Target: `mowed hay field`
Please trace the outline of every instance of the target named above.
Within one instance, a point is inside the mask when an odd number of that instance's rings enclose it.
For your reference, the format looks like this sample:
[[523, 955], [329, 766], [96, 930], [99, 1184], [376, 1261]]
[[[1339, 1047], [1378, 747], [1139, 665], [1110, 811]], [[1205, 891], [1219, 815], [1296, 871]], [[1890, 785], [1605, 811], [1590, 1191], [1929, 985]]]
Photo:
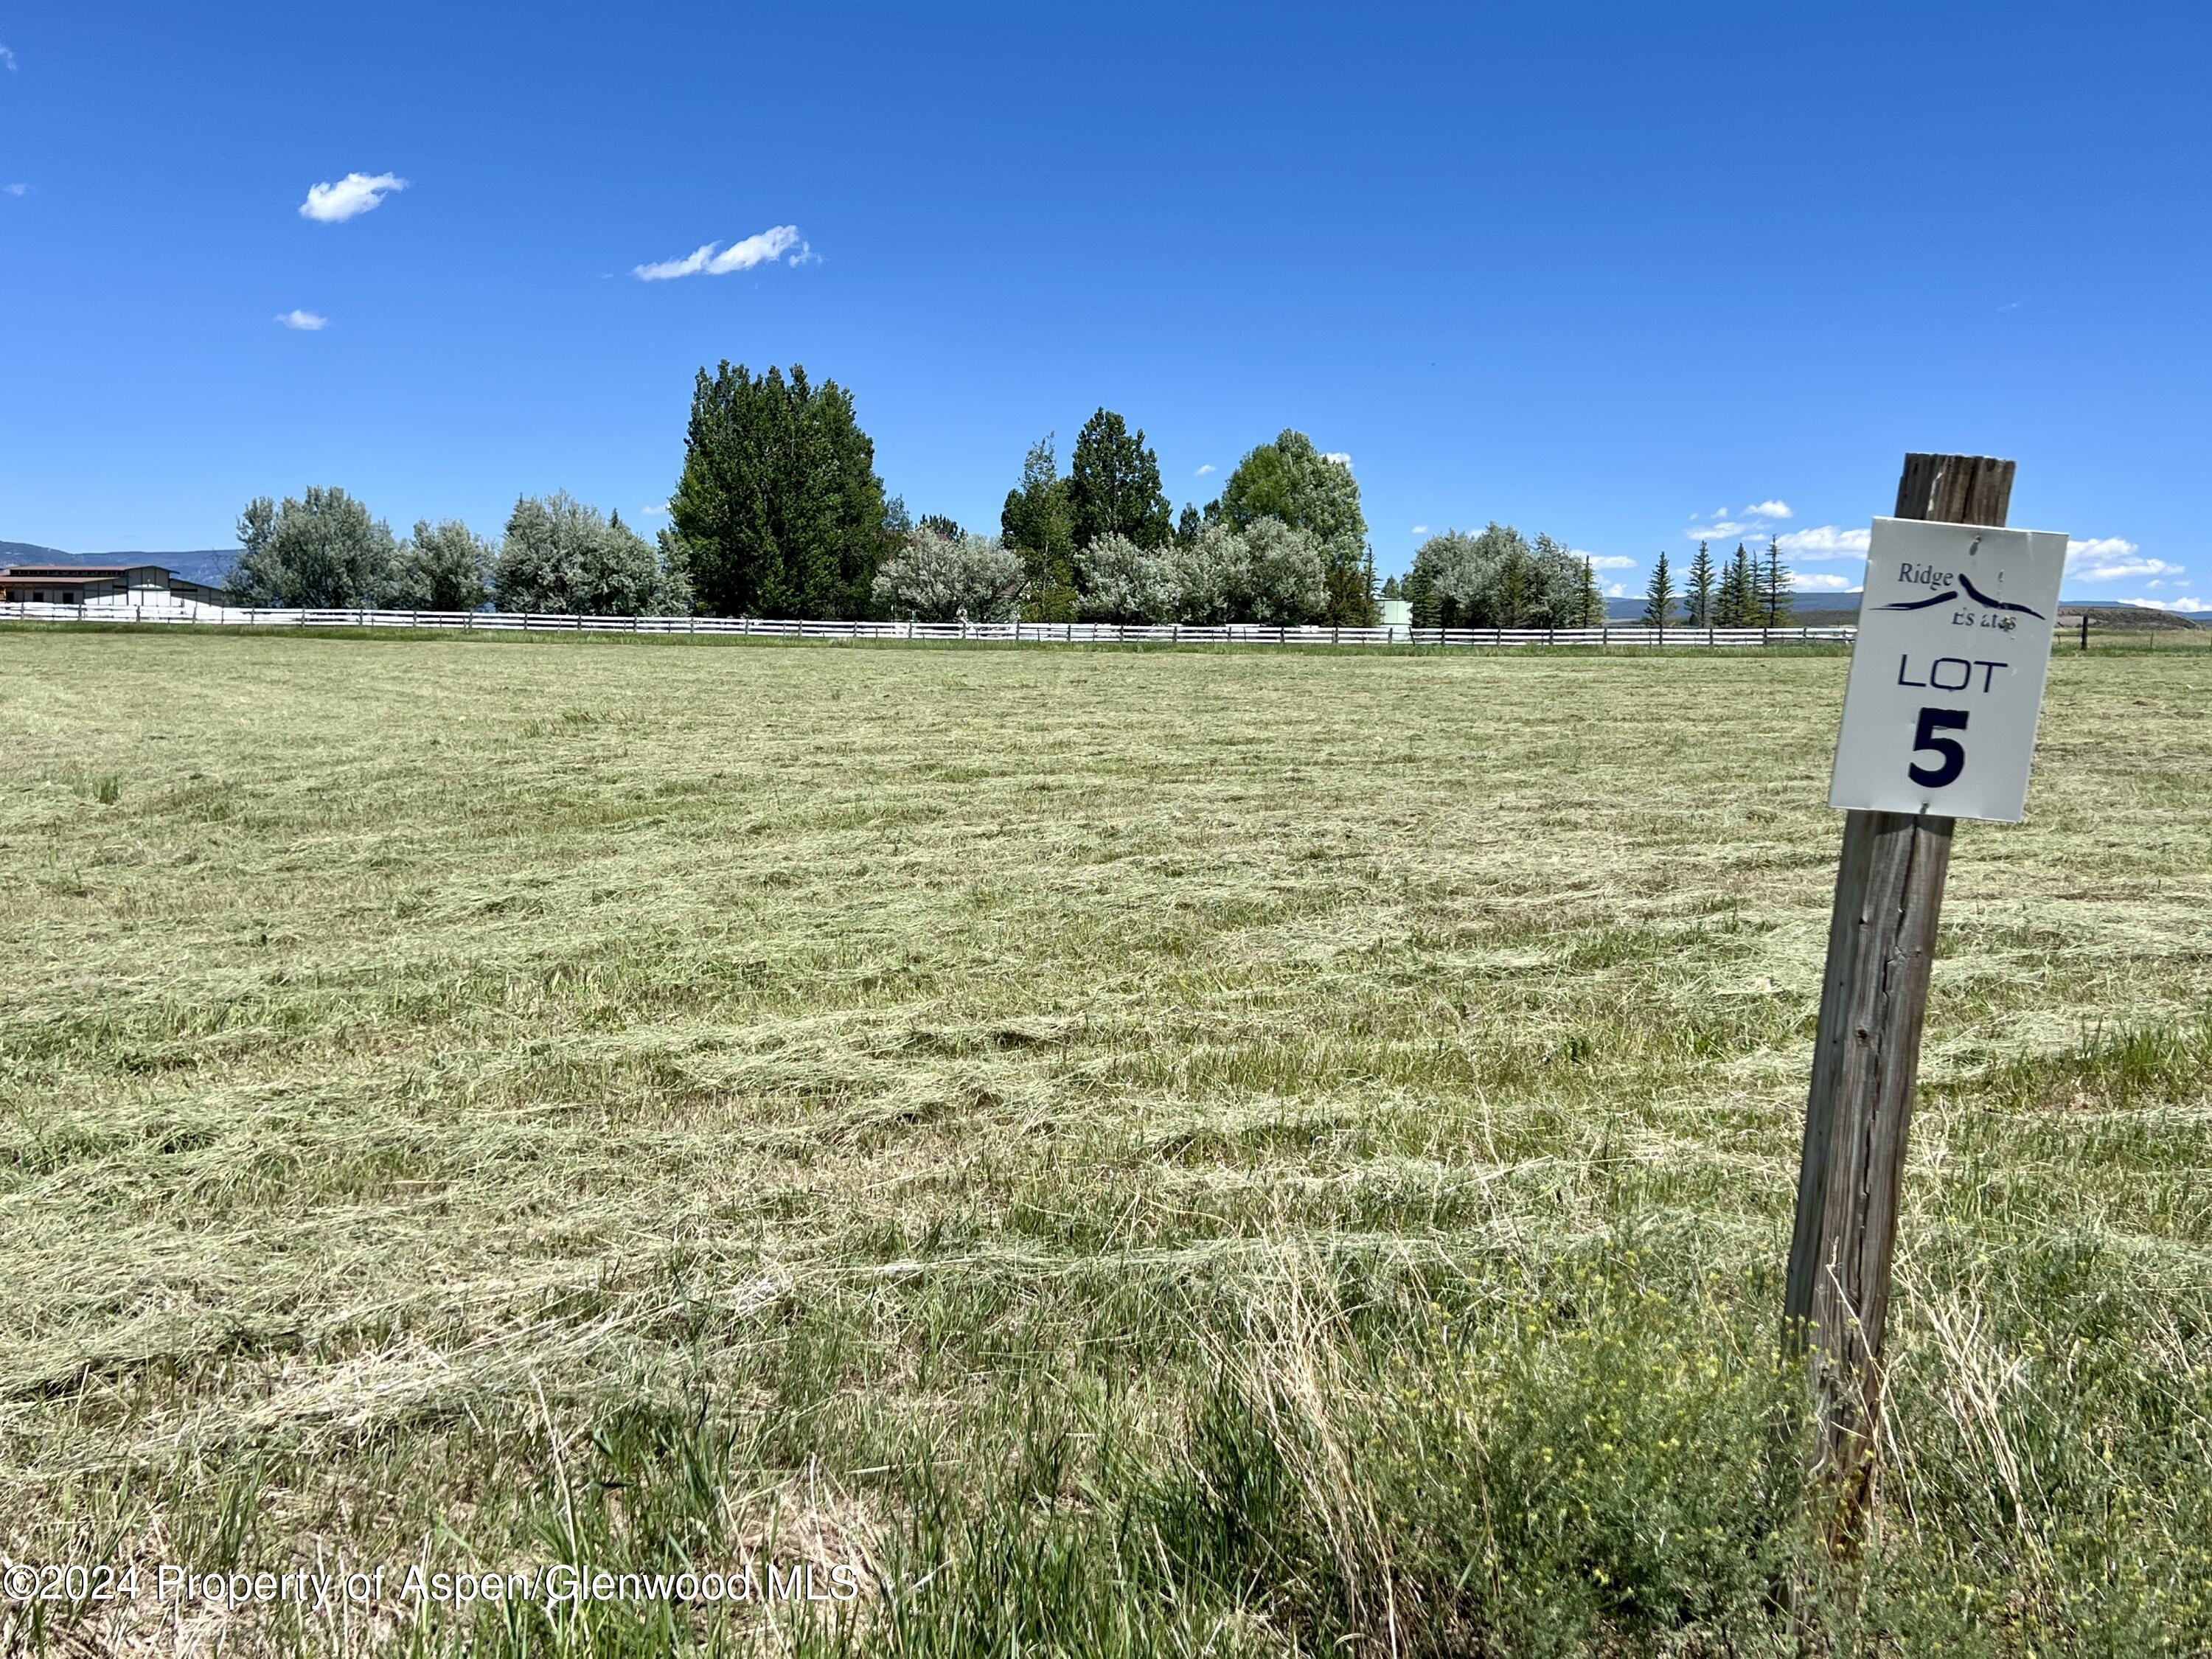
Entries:
[[[1800, 1385], [1772, 1360], [1838, 818], [1821, 805], [1847, 659], [1825, 651], [1709, 655], [812, 648], [603, 639], [343, 638], [20, 629], [1, 632], [0, 1547], [13, 1560], [140, 1565], [140, 1597], [0, 1607], [16, 1650], [647, 1655], [697, 1650], [920, 1654], [1765, 1653], [1807, 1638], [1838, 1651], [2128, 1654], [2212, 1646], [2212, 658], [2057, 658], [2027, 825], [1960, 828], [1904, 1200], [1881, 1521], [1847, 1575], [1823, 1568], [1804, 1540]], [[153, 1571], [535, 1568], [562, 1560], [626, 1571], [850, 1565], [863, 1595], [807, 1601], [156, 1606]]]

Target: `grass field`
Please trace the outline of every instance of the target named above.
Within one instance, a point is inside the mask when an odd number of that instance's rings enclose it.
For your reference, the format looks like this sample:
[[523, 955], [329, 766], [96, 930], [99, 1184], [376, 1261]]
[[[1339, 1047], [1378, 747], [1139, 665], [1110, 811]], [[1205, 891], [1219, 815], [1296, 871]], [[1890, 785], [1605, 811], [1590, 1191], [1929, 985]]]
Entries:
[[[0, 923], [0, 1545], [13, 1560], [140, 1565], [142, 1595], [0, 1607], [17, 1650], [647, 1655], [699, 1649], [953, 1654], [1779, 1653], [1802, 1636], [1844, 1652], [2120, 1654], [2212, 1648], [2212, 660], [2202, 653], [2057, 658], [2027, 825], [1960, 827], [1904, 1203], [1881, 1525], [1848, 1577], [1821, 1568], [1803, 1542], [1799, 1387], [1771, 1361], [1838, 817], [1822, 807], [1843, 654], [1401, 654], [777, 647], [605, 640], [338, 638], [1, 630]], [[156, 1606], [155, 1569], [520, 1568], [579, 1559], [617, 1571], [857, 1565], [858, 1597], [805, 1601]]]

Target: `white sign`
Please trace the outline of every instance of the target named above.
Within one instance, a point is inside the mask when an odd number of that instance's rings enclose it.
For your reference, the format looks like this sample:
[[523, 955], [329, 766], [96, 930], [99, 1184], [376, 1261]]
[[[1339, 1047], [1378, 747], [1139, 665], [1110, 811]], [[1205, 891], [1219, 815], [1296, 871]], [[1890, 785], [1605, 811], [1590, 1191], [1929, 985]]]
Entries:
[[2066, 535], [1884, 518], [1875, 520], [1829, 803], [1833, 807], [2018, 822], [2021, 818], [2064, 565]]

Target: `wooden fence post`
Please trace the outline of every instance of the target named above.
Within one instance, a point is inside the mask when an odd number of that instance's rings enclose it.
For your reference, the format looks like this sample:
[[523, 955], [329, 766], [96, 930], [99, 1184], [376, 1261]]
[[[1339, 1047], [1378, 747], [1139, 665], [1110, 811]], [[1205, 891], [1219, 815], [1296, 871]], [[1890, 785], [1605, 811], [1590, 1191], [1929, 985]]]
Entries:
[[[1935, 940], [1955, 820], [1943, 816], [1853, 811], [1847, 815], [1832, 916], [1806, 1118], [1796, 1218], [1785, 1288], [1784, 1340], [1791, 1354], [1810, 1353], [1818, 1425], [1816, 1473], [1833, 1507], [1819, 1519], [1831, 1550], [1850, 1553], [1874, 1492], [1882, 1383], [1882, 1354], [1900, 1187]], [[2002, 527], [2006, 520], [2015, 464], [1990, 458], [1912, 453], [1905, 458], [1894, 517]]]

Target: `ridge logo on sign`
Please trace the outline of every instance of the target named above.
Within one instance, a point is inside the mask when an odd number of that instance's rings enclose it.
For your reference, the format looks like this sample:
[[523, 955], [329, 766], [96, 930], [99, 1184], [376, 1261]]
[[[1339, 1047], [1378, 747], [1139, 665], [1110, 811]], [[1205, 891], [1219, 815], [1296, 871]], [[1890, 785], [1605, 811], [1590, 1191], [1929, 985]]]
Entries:
[[1874, 521], [1865, 584], [1828, 804], [1833, 807], [2016, 822], [2021, 818], [2063, 576], [2067, 537], [2063, 534], [1877, 517]]

